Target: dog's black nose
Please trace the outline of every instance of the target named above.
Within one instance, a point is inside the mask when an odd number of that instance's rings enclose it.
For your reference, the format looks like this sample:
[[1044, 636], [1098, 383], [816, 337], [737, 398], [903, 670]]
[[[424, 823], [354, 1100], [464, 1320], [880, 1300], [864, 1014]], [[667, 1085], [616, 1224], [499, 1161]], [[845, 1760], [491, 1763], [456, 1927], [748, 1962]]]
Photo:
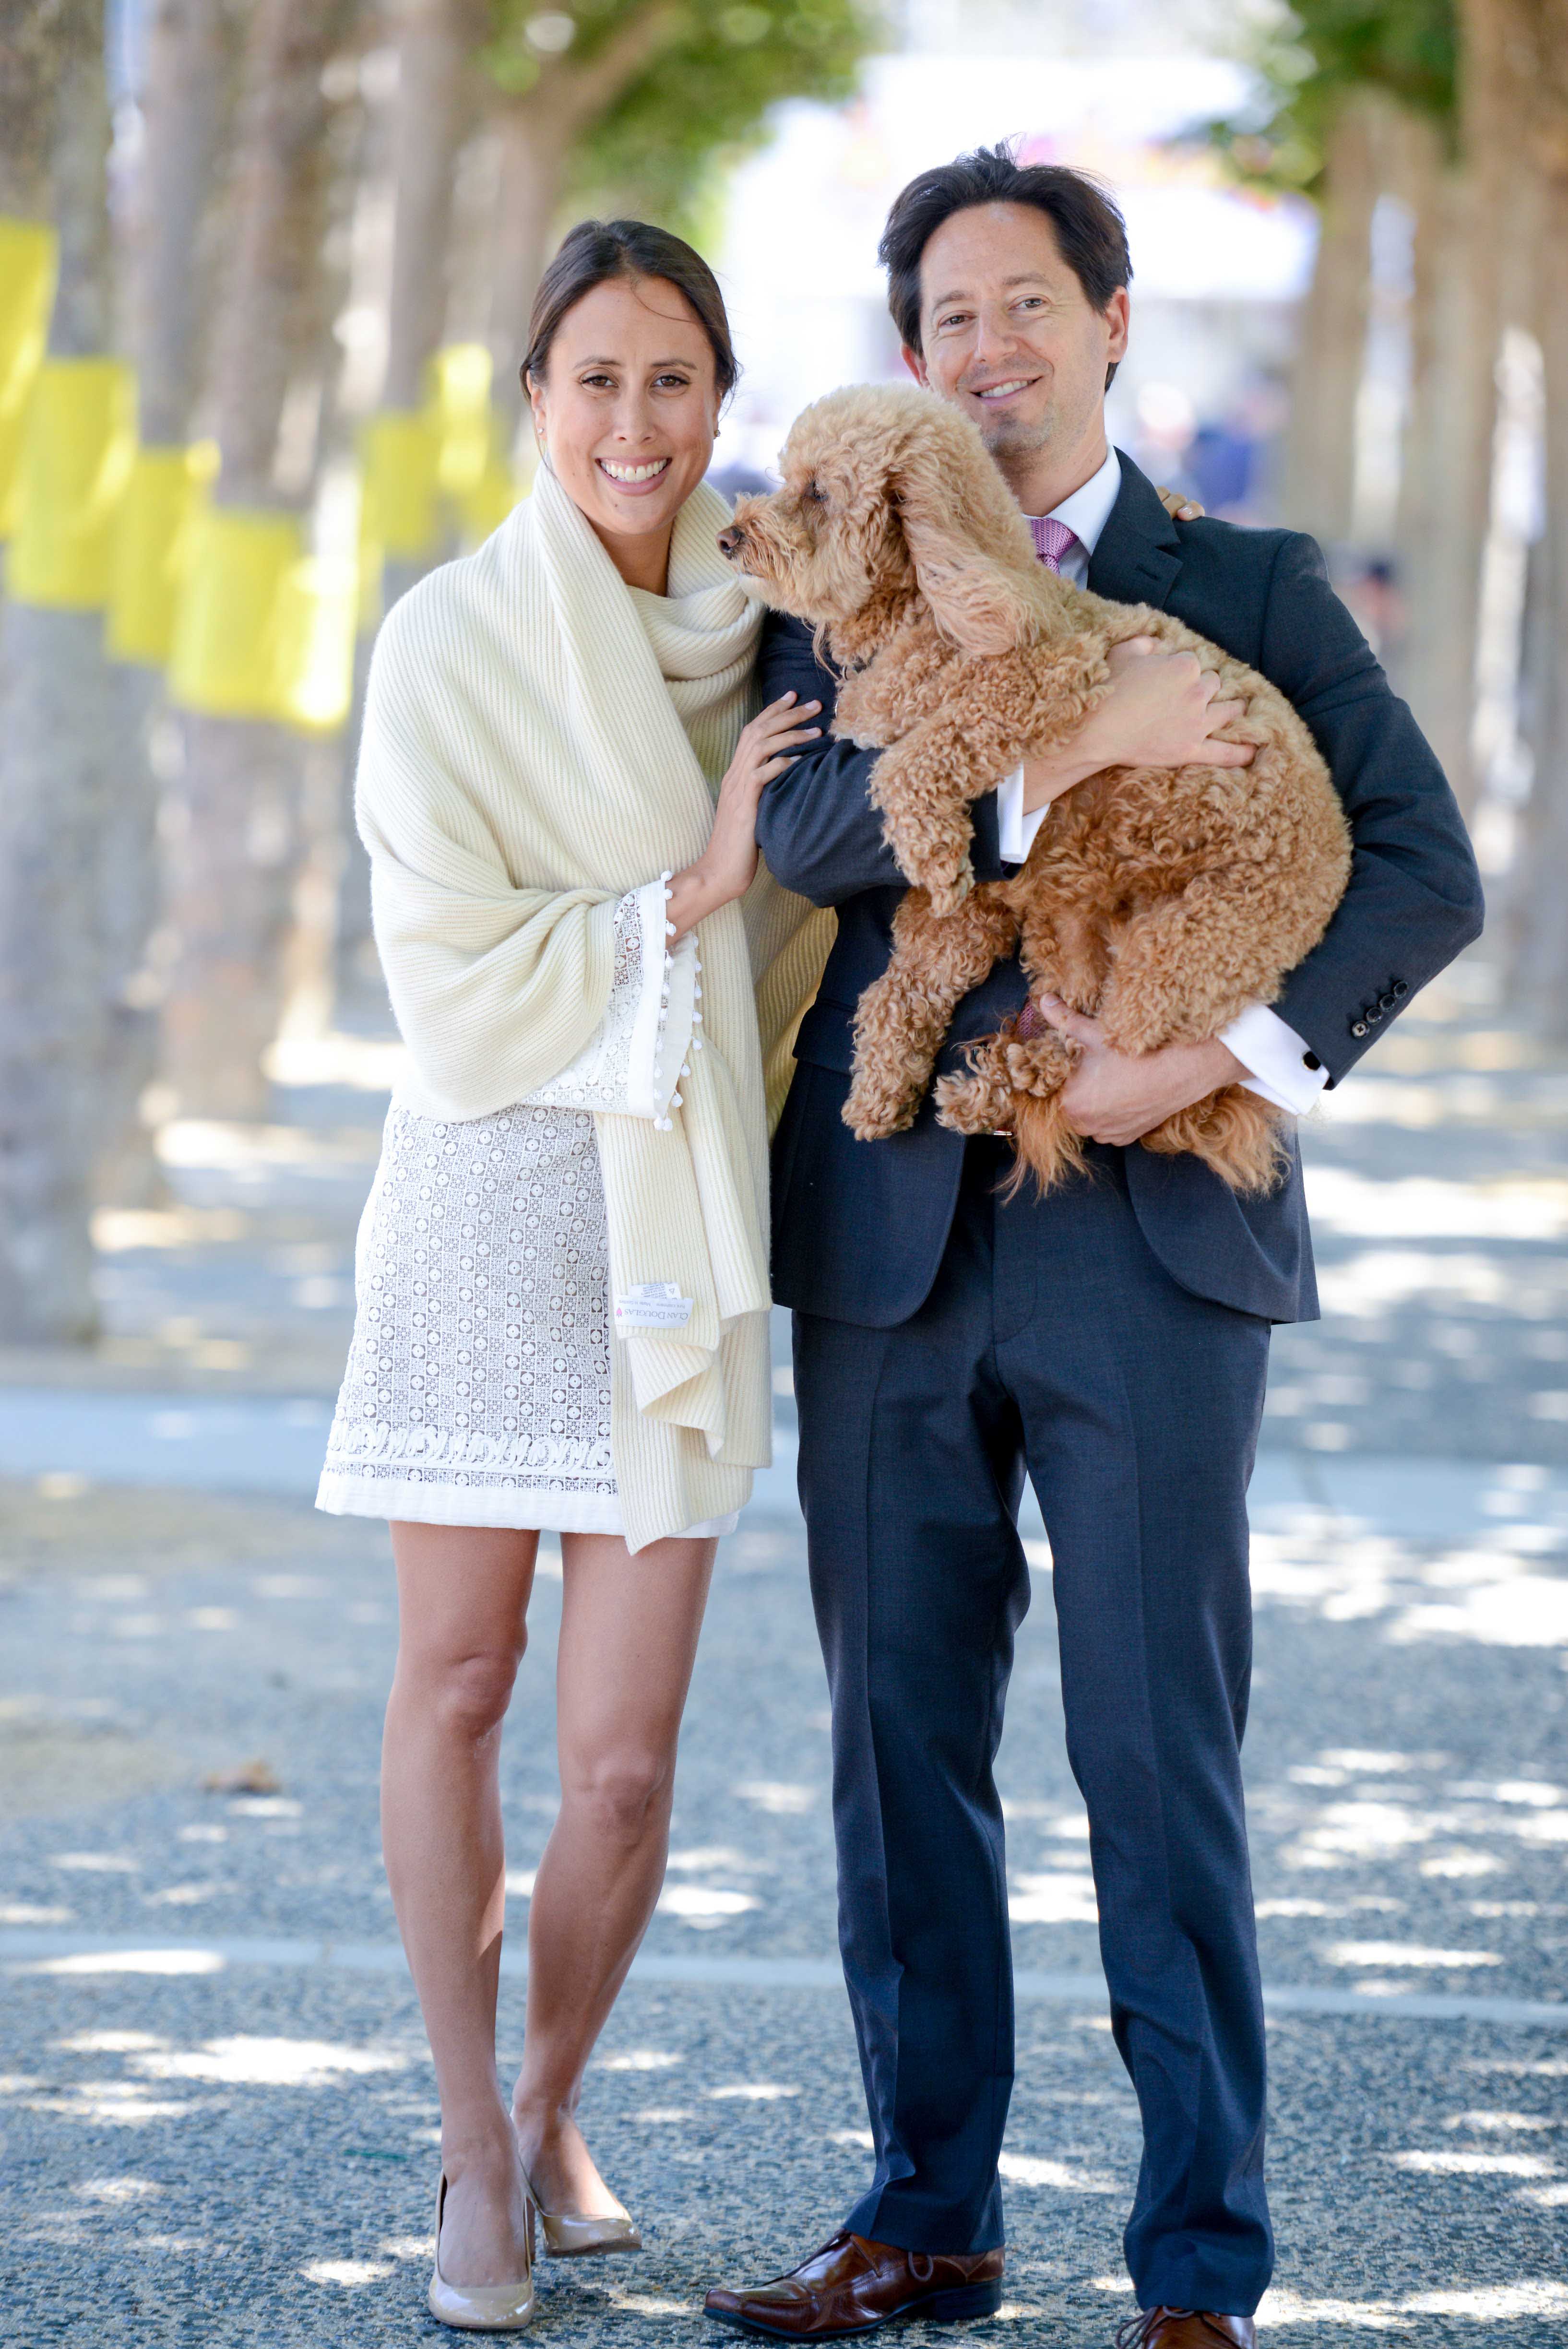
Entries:
[[732, 558], [745, 543], [745, 532], [739, 526], [733, 523], [718, 534], [718, 544], [721, 551], [726, 557]]

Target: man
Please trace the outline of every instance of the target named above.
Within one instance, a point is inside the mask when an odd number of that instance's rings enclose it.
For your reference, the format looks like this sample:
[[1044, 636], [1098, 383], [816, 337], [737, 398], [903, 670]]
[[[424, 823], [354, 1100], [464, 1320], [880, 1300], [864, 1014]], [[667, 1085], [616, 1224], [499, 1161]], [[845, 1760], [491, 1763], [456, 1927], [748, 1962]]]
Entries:
[[[1002, 1828], [992, 1774], [1015, 1630], [1030, 1595], [1014, 1516], [1027, 1469], [1051, 1533], [1069, 1757], [1086, 1804], [1114, 2033], [1141, 2104], [1145, 2152], [1126, 2240], [1141, 2349], [1247, 2344], [1272, 2260], [1263, 2177], [1264, 2040], [1240, 1768], [1251, 1653], [1245, 1496], [1264, 1394], [1269, 1325], [1317, 1312], [1299, 1164], [1269, 1198], [1240, 1199], [1194, 1157], [1160, 1158], [1133, 1145], [1174, 1110], [1240, 1079], [1298, 1111], [1346, 1072], [1402, 1005], [1480, 930], [1480, 881], [1457, 807], [1428, 748], [1300, 535], [1169, 519], [1150, 483], [1105, 440], [1103, 393], [1127, 346], [1129, 267], [1121, 217], [1095, 183], [1059, 167], [1020, 169], [1002, 148], [922, 175], [897, 200], [881, 246], [906, 360], [919, 380], [974, 418], [1033, 529], [1042, 557], [1109, 598], [1158, 605], [1267, 674], [1295, 703], [1328, 761], [1355, 833], [1354, 878], [1331, 927], [1270, 1009], [1252, 1008], [1220, 1040], [1129, 1059], [1106, 1049], [1096, 1023], [1046, 998], [1036, 1010], [1082, 1047], [1064, 1102], [1089, 1144], [1092, 1174], [1046, 1196], [999, 1196], [1007, 1145], [946, 1133], [927, 1102], [910, 1132], [862, 1144], [841, 1123], [857, 998], [886, 966], [903, 882], [866, 794], [874, 755], [830, 741], [805, 750], [764, 794], [758, 837], [774, 875], [839, 915], [836, 946], [796, 1046], [797, 1069], [774, 1150], [774, 1293], [792, 1307], [813, 1596], [832, 1690], [841, 1940], [875, 2139], [875, 2177], [830, 2244], [774, 2283], [709, 2294], [711, 2313], [787, 2337], [829, 2338], [904, 2315], [985, 2314], [1000, 2303], [1003, 2230], [997, 2170], [1012, 2074], [1012, 2026]], [[1078, 740], [974, 803], [976, 879], [996, 878], [1022, 857], [1048, 800], [1102, 765], [1244, 759], [1206, 738], [1223, 719], [1189, 656], [1134, 657]], [[771, 619], [762, 665], [765, 697], [834, 698], [800, 623]], [[998, 967], [956, 1011], [941, 1066], [1025, 1003], [1018, 962]]]

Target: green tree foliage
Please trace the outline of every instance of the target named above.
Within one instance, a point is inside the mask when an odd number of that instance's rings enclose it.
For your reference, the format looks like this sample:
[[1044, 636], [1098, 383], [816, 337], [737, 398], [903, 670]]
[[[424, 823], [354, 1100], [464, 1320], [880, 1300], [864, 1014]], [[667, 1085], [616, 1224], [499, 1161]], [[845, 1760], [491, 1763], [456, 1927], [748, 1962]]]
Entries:
[[493, 36], [483, 61], [502, 91], [523, 96], [548, 71], [547, 57], [565, 53], [574, 66], [587, 66], [636, 20], [658, 14], [665, 35], [641, 72], [586, 129], [572, 156], [566, 194], [600, 198], [607, 193], [641, 214], [689, 232], [704, 227], [704, 202], [715, 175], [763, 142], [771, 109], [791, 97], [838, 101], [853, 94], [859, 66], [883, 37], [879, 0], [584, 0], [544, 16], [526, 0], [496, 0]]
[[1288, 12], [1251, 52], [1261, 86], [1256, 102], [1234, 117], [1206, 126], [1206, 135], [1242, 181], [1315, 193], [1321, 178], [1328, 125], [1340, 100], [1353, 88], [1378, 88], [1451, 131], [1455, 117], [1458, 35], [1454, 0], [1293, 0]]

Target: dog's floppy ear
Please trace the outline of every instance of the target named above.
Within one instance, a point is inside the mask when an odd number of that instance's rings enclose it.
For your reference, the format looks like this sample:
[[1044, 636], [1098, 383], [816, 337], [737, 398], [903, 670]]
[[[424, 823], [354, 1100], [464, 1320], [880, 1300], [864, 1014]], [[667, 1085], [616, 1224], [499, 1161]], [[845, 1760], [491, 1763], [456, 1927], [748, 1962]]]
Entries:
[[967, 652], [983, 655], [1003, 652], [1030, 638], [1040, 624], [1033, 561], [1020, 567], [1017, 541], [1022, 521], [1003, 484], [976, 440], [982, 470], [961, 460], [968, 452], [918, 445], [893, 475], [891, 489], [916, 579], [940, 632]]

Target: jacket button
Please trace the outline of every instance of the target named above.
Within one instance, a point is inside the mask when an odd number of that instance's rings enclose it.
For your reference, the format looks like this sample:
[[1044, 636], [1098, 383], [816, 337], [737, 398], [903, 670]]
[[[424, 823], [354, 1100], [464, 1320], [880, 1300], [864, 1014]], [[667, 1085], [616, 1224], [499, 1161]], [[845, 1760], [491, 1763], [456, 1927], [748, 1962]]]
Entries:
[[1386, 1012], [1394, 1009], [1398, 999], [1397, 996], [1395, 992], [1391, 991], [1382, 996], [1379, 999], [1379, 1005], [1382, 1011]]
[[1359, 1020], [1352, 1024], [1351, 1030], [1353, 1037], [1359, 1039], [1364, 1038], [1367, 1033], [1367, 1023], [1364, 1020]]
[[1409, 991], [1407, 983], [1398, 979], [1393, 986], [1393, 993], [1397, 999], [1402, 999]]

